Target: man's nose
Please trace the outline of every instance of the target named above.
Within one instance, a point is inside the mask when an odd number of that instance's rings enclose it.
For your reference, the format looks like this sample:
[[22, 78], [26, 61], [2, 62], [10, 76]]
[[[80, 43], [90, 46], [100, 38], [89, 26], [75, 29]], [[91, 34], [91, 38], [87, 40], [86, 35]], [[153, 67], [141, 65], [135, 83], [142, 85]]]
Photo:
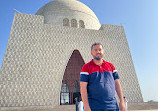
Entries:
[[98, 51], [99, 54], [101, 51]]

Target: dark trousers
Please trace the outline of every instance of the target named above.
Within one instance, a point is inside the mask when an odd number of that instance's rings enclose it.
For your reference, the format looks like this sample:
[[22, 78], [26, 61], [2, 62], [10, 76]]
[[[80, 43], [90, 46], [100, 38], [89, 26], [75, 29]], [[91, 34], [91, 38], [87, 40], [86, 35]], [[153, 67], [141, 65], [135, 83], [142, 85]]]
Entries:
[[92, 111], [119, 111], [119, 109], [112, 110], [108, 110], [98, 109], [92, 109]]
[[76, 111], [78, 111], [78, 104], [76, 102]]

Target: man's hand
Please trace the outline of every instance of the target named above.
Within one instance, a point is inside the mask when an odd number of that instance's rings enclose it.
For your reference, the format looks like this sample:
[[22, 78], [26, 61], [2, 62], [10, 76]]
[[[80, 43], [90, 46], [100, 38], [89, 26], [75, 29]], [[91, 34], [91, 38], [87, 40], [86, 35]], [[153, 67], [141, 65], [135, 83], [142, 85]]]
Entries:
[[84, 107], [84, 111], [91, 111], [90, 107]]
[[115, 83], [115, 89], [120, 100], [119, 106], [119, 110], [122, 111], [126, 111], [125, 105], [124, 102], [122, 90], [121, 85], [118, 78], [117, 80], [116, 78]]
[[122, 111], [126, 111], [125, 105], [124, 102], [120, 102], [119, 105], [119, 110]]

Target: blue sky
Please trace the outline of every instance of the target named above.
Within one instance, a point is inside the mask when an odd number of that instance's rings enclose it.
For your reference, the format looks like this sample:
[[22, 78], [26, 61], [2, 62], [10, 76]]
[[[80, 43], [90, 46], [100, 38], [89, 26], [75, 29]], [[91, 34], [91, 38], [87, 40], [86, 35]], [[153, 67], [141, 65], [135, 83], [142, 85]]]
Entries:
[[[98, 18], [101, 24], [107, 24], [120, 25], [122, 24], [124, 26], [131, 53], [132, 57], [135, 67], [139, 82], [144, 100], [144, 101], [153, 100], [158, 101], [158, 82], [157, 78], [158, 74], [156, 71], [158, 67], [158, 42], [158, 5], [158, 0], [77, 0], [85, 4], [91, 8], [94, 12]], [[1, 67], [4, 55], [8, 40], [13, 19], [15, 11], [12, 9], [16, 9], [22, 13], [31, 14], [35, 14], [40, 7], [53, 0], [2, 0], [0, 6], [0, 67]]]

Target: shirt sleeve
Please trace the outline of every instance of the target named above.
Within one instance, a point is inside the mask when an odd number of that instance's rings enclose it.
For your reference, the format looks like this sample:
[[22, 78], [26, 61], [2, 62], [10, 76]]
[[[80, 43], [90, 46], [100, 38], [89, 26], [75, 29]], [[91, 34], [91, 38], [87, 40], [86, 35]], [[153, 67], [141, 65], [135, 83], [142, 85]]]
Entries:
[[111, 68], [112, 68], [112, 72], [114, 80], [119, 79], [120, 78], [118, 73], [113, 64], [110, 64]]
[[119, 79], [120, 78], [116, 69], [115, 71], [114, 69], [113, 74], [114, 80]]
[[80, 73], [80, 81], [84, 82], [88, 82], [89, 78], [88, 68], [87, 65], [84, 65], [82, 68], [81, 72]]

